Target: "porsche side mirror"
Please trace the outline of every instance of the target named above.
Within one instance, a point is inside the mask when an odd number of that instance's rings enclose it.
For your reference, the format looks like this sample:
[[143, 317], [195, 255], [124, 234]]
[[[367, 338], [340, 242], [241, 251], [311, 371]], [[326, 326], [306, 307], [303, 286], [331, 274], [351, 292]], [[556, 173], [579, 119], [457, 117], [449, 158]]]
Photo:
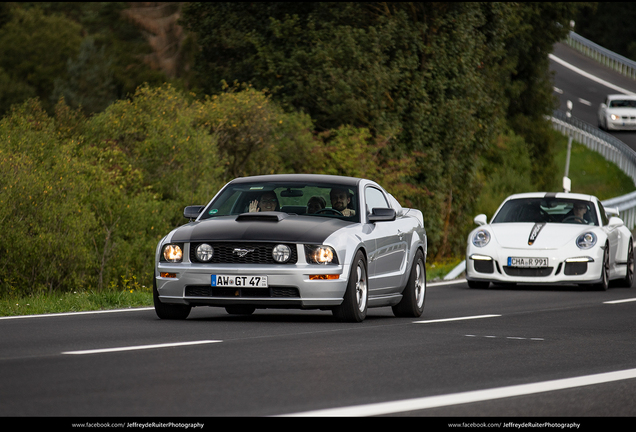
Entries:
[[479, 214], [481, 215], [477, 215], [474, 219], [474, 223], [481, 226], [487, 224], [487, 216], [484, 214]]
[[370, 223], [380, 222], [385, 221], [392, 221], [396, 219], [396, 211], [391, 208], [373, 208], [371, 213], [368, 217]]
[[197, 218], [206, 206], [197, 205], [193, 205], [195, 206], [189, 206], [185, 207], [184, 212], [183, 214], [185, 218], [190, 219], [192, 220]]
[[609, 220], [608, 227], [614, 229], [612, 228], [617, 228], [624, 225], [624, 224], [623, 220], [618, 217], [611, 217]]

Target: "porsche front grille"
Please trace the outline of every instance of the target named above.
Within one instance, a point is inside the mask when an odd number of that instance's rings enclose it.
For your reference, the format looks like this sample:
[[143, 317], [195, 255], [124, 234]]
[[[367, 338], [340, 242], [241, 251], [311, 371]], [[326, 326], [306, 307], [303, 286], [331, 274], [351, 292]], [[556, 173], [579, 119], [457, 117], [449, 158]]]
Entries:
[[534, 268], [521, 268], [504, 266], [503, 268], [506, 274], [510, 276], [527, 277], [546, 277], [552, 274], [553, 267]]
[[[197, 246], [202, 243], [207, 243], [214, 248], [214, 253], [211, 261], [207, 262], [213, 264], [279, 264], [273, 259], [272, 252], [275, 246], [281, 243], [236, 243], [198, 242], [190, 244], [190, 261], [194, 263], [200, 263], [201, 261], [197, 260], [195, 251]], [[291, 250], [291, 258], [284, 264], [296, 264], [297, 260], [297, 249], [295, 244], [287, 244]]]

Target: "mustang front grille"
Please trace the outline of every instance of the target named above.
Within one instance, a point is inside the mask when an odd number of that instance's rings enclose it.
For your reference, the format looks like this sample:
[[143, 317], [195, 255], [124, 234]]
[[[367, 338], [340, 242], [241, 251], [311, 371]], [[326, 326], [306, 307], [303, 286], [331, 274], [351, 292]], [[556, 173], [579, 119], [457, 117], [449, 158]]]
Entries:
[[[202, 243], [206, 243], [213, 247], [214, 251], [212, 259], [206, 263], [217, 264], [280, 264], [273, 259], [272, 252], [275, 246], [282, 243], [228, 243], [206, 242], [199, 242], [190, 244], [190, 261], [194, 263], [202, 263], [196, 257], [196, 247]], [[297, 249], [295, 244], [285, 244], [291, 249], [291, 255], [289, 259], [285, 264], [297, 264]]]
[[291, 287], [270, 287], [266, 289], [258, 288], [222, 288], [207, 286], [185, 286], [185, 297], [205, 297], [228, 298], [300, 298], [299, 289]]

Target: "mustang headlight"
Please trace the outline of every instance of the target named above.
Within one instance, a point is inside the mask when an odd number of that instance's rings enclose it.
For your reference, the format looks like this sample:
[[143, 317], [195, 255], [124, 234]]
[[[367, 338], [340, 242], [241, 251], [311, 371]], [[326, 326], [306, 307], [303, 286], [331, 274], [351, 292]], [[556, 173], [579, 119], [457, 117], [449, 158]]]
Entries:
[[596, 245], [597, 240], [597, 236], [593, 233], [591, 232], [587, 232], [582, 234], [576, 239], [576, 245], [581, 249], [589, 249]]
[[212, 258], [214, 254], [214, 250], [213, 247], [206, 243], [202, 243], [196, 247], [195, 253], [197, 260], [198, 260], [202, 262], [209, 262]]
[[291, 250], [289, 246], [282, 244], [278, 244], [280, 245], [276, 245], [272, 251], [272, 255], [275, 261], [279, 263], [285, 263], [290, 259], [291, 255]]
[[323, 245], [315, 246], [317, 245], [305, 245], [305, 252], [307, 259], [307, 263], [320, 264], [338, 264], [337, 256], [335, 251], [332, 247]]
[[481, 229], [474, 234], [472, 240], [473, 245], [477, 247], [485, 247], [489, 242], [491, 237], [489, 232], [487, 230]]
[[169, 244], [163, 247], [163, 256], [166, 261], [171, 262], [181, 262], [183, 257], [183, 252], [181, 246], [177, 244]]

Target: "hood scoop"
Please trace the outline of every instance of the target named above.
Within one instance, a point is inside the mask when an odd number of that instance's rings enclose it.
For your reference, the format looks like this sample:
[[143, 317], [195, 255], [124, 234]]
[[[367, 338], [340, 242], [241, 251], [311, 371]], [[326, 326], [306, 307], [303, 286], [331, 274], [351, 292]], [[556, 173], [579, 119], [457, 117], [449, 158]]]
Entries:
[[266, 222], [279, 222], [288, 217], [288, 214], [283, 212], [277, 212], [264, 212], [244, 213], [237, 216], [236, 221], [239, 222], [253, 222], [257, 221]]

